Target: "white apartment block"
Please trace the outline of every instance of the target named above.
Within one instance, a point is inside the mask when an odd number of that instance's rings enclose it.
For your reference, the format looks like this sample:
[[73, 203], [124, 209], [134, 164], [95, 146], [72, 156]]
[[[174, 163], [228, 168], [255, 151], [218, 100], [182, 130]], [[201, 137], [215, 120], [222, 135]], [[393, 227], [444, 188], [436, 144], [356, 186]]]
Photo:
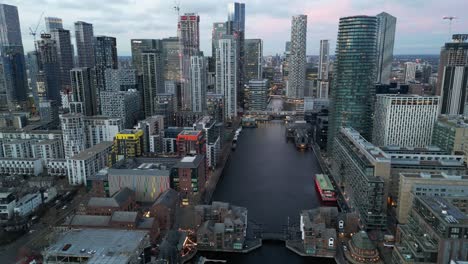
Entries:
[[0, 223], [5, 222], [12, 218], [14, 213], [14, 208], [16, 204], [16, 200], [14, 194], [11, 192], [0, 192]]
[[84, 121], [86, 138], [86, 147], [88, 148], [98, 144], [104, 141], [113, 141], [115, 136], [119, 131], [123, 130], [122, 123], [122, 119], [118, 118], [111, 118], [104, 116], [91, 116], [89, 117], [84, 117]]
[[64, 148], [64, 152], [65, 158], [70, 158], [84, 150], [86, 147], [86, 142], [84, 120], [84, 116], [79, 113], [74, 114], [66, 114], [60, 115], [60, 119], [63, 136]]
[[43, 164], [42, 159], [30, 158], [0, 158], [0, 175], [6, 175], [29, 176], [37, 176], [43, 172]]
[[47, 172], [50, 176], [58, 176], [56, 177], [63, 176], [68, 176], [68, 171], [67, 160], [63, 159], [56, 159], [52, 160], [48, 160], [46, 164]]
[[404, 79], [405, 83], [413, 82], [415, 81], [417, 64], [413, 62], [407, 62], [405, 63], [404, 74]]
[[48, 160], [53, 159], [59, 159], [64, 158], [63, 147], [61, 140], [54, 139], [56, 140], [46, 140], [35, 142], [31, 144], [32, 153], [32, 157], [34, 158], [38, 158], [42, 159], [45, 164]]
[[373, 144], [380, 146], [421, 147], [425, 147], [430, 145], [433, 131], [434, 123], [436, 122], [439, 105], [439, 96], [433, 96], [384, 95], [377, 95], [375, 107], [375, 111], [373, 131]]
[[207, 63], [203, 56], [193, 56], [189, 59], [191, 59], [191, 67], [190, 74], [191, 78], [190, 78], [192, 94], [191, 99], [192, 97], [192, 112], [202, 112], [206, 110], [206, 101], [207, 79], [206, 81], [207, 75]]
[[29, 215], [33, 213], [42, 203], [42, 199], [41, 195], [38, 191], [37, 193], [31, 193], [27, 194], [19, 199], [16, 203], [15, 207], [14, 208], [14, 212], [20, 216], [24, 217]]
[[108, 165], [109, 161], [109, 155], [111, 154], [113, 142], [109, 142], [105, 141], [98, 144], [77, 154], [72, 157], [67, 159], [68, 174], [69, 184], [73, 185], [77, 185], [82, 184], [86, 185], [87, 178], [95, 176], [98, 171], [104, 168]]
[[237, 71], [238, 64], [236, 44], [236, 40], [231, 36], [225, 35], [220, 39], [216, 52], [216, 93], [224, 96], [224, 112], [226, 120], [237, 116]]

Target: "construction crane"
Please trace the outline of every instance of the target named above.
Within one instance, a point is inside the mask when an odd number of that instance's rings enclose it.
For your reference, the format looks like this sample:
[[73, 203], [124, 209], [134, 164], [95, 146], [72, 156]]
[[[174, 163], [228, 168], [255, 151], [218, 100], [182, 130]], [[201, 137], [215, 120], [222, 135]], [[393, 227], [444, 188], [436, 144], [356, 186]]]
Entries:
[[181, 0], [177, 1], [178, 0], [174, 1], [174, 6], [173, 8], [175, 12], [176, 10], [178, 18], [179, 20], [180, 15], [180, 1]]
[[444, 15], [443, 20], [449, 20], [449, 32], [451, 38], [452, 35], [452, 21], [459, 18], [455, 17], [456, 16], [445, 16]]
[[41, 22], [42, 18], [44, 14], [44, 12], [42, 12], [34, 30], [30, 27], [29, 28], [30, 33], [29, 34], [33, 36], [34, 41], [34, 45], [36, 43], [36, 39], [37, 31]]

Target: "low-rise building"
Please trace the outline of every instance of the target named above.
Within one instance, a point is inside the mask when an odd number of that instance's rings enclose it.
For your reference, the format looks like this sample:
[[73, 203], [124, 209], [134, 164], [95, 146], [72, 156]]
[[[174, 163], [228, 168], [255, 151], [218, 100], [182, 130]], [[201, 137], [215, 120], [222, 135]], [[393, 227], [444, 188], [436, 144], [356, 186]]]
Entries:
[[0, 191], [0, 223], [5, 222], [12, 218], [14, 213], [14, 209], [16, 204], [16, 199], [14, 193], [8, 191], [4, 192], [5, 191]]
[[68, 169], [67, 160], [65, 159], [53, 159], [47, 161], [46, 166], [48, 175], [53, 176], [68, 176]]
[[178, 134], [177, 139], [177, 154], [180, 156], [199, 154], [206, 154], [206, 146], [205, 144], [206, 140], [202, 131], [200, 130], [184, 130]]
[[172, 228], [174, 221], [175, 211], [179, 203], [179, 195], [176, 191], [172, 189], [168, 189], [161, 194], [154, 203], [151, 208], [151, 214], [155, 217], [159, 224], [159, 227], [163, 230], [168, 230]]
[[197, 201], [204, 192], [205, 188], [206, 176], [205, 155], [197, 155], [195, 156], [187, 156], [181, 159], [174, 167], [174, 174], [171, 183], [171, 187], [180, 193], [182, 205], [188, 205], [193, 203]]
[[42, 159], [30, 158], [0, 158], [0, 175], [7, 175], [30, 176], [38, 176], [43, 172], [43, 168]]
[[468, 243], [467, 239], [468, 229], [468, 217], [443, 197], [415, 196], [407, 224], [403, 225], [398, 225], [396, 237], [396, 244], [393, 253], [392, 263], [400, 264], [405, 263], [447, 263], [452, 259], [456, 259], [462, 261], [468, 261]]
[[307, 210], [302, 211], [300, 218], [300, 228], [303, 245], [303, 252], [308, 255], [327, 255], [334, 254], [338, 245], [336, 230], [336, 220], [338, 216], [338, 211], [336, 207], [320, 207], [319, 209]]
[[367, 232], [361, 231], [352, 236], [351, 240], [347, 244], [349, 249], [345, 253], [345, 257], [352, 263], [382, 263], [380, 259], [379, 253], [376, 246], [374, 244], [369, 238]]
[[74, 263], [78, 260], [82, 263], [126, 263], [133, 264], [140, 263], [144, 249], [150, 245], [149, 240], [149, 235], [147, 231], [137, 230], [92, 229], [73, 229], [57, 234], [53, 243], [42, 252], [45, 264]]
[[42, 198], [41, 193], [37, 192], [39, 193], [30, 193], [25, 195], [18, 200], [17, 199], [16, 204], [14, 208], [14, 213], [18, 214], [19, 216], [24, 217], [29, 215], [33, 213], [43, 202]]
[[113, 212], [118, 211], [132, 211], [136, 209], [135, 192], [134, 192], [128, 188], [124, 188], [117, 192], [111, 197], [91, 197], [88, 202], [86, 208], [86, 213], [90, 215], [112, 215]]

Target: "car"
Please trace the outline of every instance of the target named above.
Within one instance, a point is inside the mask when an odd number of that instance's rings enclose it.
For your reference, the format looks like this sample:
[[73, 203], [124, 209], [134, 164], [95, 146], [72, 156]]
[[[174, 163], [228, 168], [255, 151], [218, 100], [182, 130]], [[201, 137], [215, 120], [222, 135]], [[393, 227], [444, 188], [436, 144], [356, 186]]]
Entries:
[[347, 251], [347, 246], [343, 245], [343, 250], [346, 251]]
[[67, 205], [65, 205], [60, 209], [64, 210], [68, 208]]

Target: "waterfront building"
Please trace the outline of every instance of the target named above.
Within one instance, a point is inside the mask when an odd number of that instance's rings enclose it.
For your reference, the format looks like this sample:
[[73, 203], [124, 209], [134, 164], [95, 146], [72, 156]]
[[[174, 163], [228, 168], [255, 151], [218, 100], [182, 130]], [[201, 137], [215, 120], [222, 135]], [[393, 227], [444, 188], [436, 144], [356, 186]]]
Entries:
[[195, 112], [202, 112], [206, 111], [206, 104], [207, 82], [207, 62], [202, 55], [195, 55], [190, 58], [191, 62], [190, 75], [190, 84], [192, 93], [191, 97], [192, 103], [191, 101], [192, 111]]
[[468, 251], [465, 238], [468, 228], [468, 217], [446, 199], [442, 197], [437, 197], [415, 196], [408, 220], [408, 223], [404, 225], [398, 225], [396, 237], [396, 244], [392, 254], [392, 262], [398, 264], [419, 262], [428, 263], [447, 263], [452, 259], [467, 261]]
[[436, 121], [439, 110], [439, 96], [390, 95], [377, 95], [376, 98], [373, 131], [373, 144], [380, 146], [386, 146], [391, 145], [405, 147], [424, 147], [430, 145], [432, 137], [433, 128]]
[[247, 227], [247, 208], [244, 207], [234, 206], [227, 203], [219, 202], [214, 201], [211, 205], [199, 205], [195, 206], [196, 222], [199, 227], [197, 231], [197, 244], [201, 249], [210, 250], [242, 250], [244, 246]]
[[307, 16], [305, 15], [292, 16], [291, 43], [290, 47], [291, 51], [288, 62], [288, 69], [289, 71], [287, 85], [287, 97], [299, 99], [304, 97], [304, 92], [306, 84], [306, 46], [307, 24]]
[[86, 147], [86, 142], [84, 122], [84, 118], [82, 114], [76, 113], [75, 114], [71, 113], [72, 114], [64, 114], [60, 115], [60, 121], [63, 135], [63, 139], [64, 151], [65, 158], [70, 158], [84, 150]]
[[336, 220], [338, 217], [338, 211], [336, 207], [321, 207], [317, 209], [307, 210], [303, 210], [300, 216], [300, 227], [303, 250], [304, 253], [309, 256], [324, 256], [329, 255], [333, 256], [336, 254], [336, 250], [338, 246], [336, 230]]
[[428, 196], [438, 196], [456, 201], [463, 213], [467, 214], [466, 210], [468, 205], [468, 198], [465, 193], [468, 193], [468, 176], [454, 175], [450, 175], [444, 172], [434, 173], [419, 173], [415, 172], [411, 173], [400, 173], [398, 197], [398, 205], [396, 211], [396, 216], [400, 224], [407, 224], [411, 208], [413, 205], [414, 196], [419, 196], [423, 197]]
[[[377, 21], [376, 17], [368, 16], [355, 16], [340, 18], [336, 54], [336, 59], [334, 63], [334, 75], [333, 79], [334, 85], [331, 92], [330, 112], [329, 123], [328, 138], [333, 139], [340, 133], [340, 127], [344, 125], [352, 127], [360, 133], [367, 139], [371, 139], [373, 104], [375, 97], [375, 85], [376, 49], [377, 39], [376, 35]], [[333, 148], [334, 140], [328, 141], [327, 151], [333, 152]]]
[[327, 99], [328, 98], [329, 90], [329, 49], [330, 47], [329, 40], [320, 40], [320, 49], [319, 58], [318, 73], [317, 80], [318, 78], [317, 98]]
[[394, 43], [395, 37], [396, 21], [397, 19], [393, 16], [385, 12], [376, 15], [378, 24], [377, 31], [377, 66], [376, 83], [388, 84], [390, 81], [390, 77], [392, 69], [393, 55]]
[[155, 217], [157, 222], [160, 229], [166, 231], [171, 229], [175, 221], [175, 215], [176, 209], [179, 203], [179, 193], [172, 189], [168, 189], [161, 194], [156, 200], [153, 204], [151, 208], [151, 215]]
[[117, 47], [116, 38], [108, 36], [95, 36], [94, 39], [94, 50], [95, 66], [96, 90], [98, 94], [101, 91], [106, 90], [106, 77], [105, 73], [106, 69], [118, 69], [118, 64]]
[[97, 115], [99, 110], [98, 108], [98, 104], [96, 88], [94, 84], [94, 76], [92, 68], [83, 67], [81, 68], [73, 68], [70, 72], [71, 79], [71, 83], [73, 95], [72, 96], [73, 102], [80, 102], [83, 108], [82, 111], [83, 114], [89, 116]]
[[415, 82], [416, 77], [416, 73], [417, 65], [415, 62], [405, 62], [404, 67], [404, 81], [406, 84]]
[[179, 192], [181, 199], [181, 204], [185, 206], [193, 204], [197, 204], [205, 190], [206, 174], [205, 155], [201, 154], [190, 156], [185, 156], [177, 163], [173, 166], [174, 172], [171, 178], [171, 188]]
[[197, 154], [206, 154], [206, 144], [205, 146], [206, 138], [201, 130], [184, 130], [177, 135], [177, 154], [180, 156], [192, 155]]
[[87, 178], [92, 177], [103, 168], [108, 166], [112, 164], [112, 155], [113, 141], [104, 141], [90, 148], [86, 149], [75, 155], [70, 158], [67, 158], [68, 176], [69, 184], [74, 185], [87, 184]]
[[345, 257], [352, 263], [382, 263], [380, 260], [379, 252], [374, 244], [368, 236], [367, 232], [362, 230], [352, 236], [351, 240], [347, 243], [348, 245], [348, 251], [344, 253]]
[[114, 141], [114, 153], [119, 156], [123, 156], [125, 158], [129, 158], [138, 157], [142, 155], [144, 150], [143, 131], [139, 129], [131, 130], [133, 129], [126, 129], [121, 131], [115, 136]]
[[198, 120], [193, 126], [194, 130], [201, 130], [204, 132], [204, 136], [206, 140], [206, 154], [207, 164], [208, 168], [214, 170], [217, 166], [221, 153], [221, 146], [222, 136], [220, 126], [218, 126], [216, 121], [213, 117], [209, 116], [204, 116]]
[[57, 60], [59, 68], [60, 80], [61, 87], [60, 90], [66, 89], [70, 89], [71, 81], [70, 76], [70, 72], [74, 66], [73, 50], [73, 46], [71, 42], [71, 35], [70, 31], [62, 28], [58, 28], [57, 25], [51, 25], [51, 30], [49, 31], [52, 39], [56, 42], [57, 56]]
[[181, 72], [180, 79], [182, 87], [181, 88], [181, 94], [182, 110], [192, 110], [192, 101], [191, 96], [192, 96], [190, 76], [190, 71], [191, 57], [199, 54], [200, 48], [200, 35], [199, 28], [200, 18], [198, 14], [192, 13], [186, 13], [179, 17], [178, 25], [179, 55], [180, 63], [181, 67], [180, 70]]
[[224, 122], [224, 96], [221, 94], [211, 93], [207, 93], [207, 112], [210, 116], [214, 117], [217, 122]]
[[237, 101], [238, 91], [237, 68], [239, 67], [238, 62], [237, 43], [234, 37], [230, 35], [224, 35], [219, 39], [218, 48], [216, 51], [216, 84], [215, 88], [217, 94], [222, 94], [224, 97], [224, 109], [225, 119], [231, 119], [237, 116]]
[[159, 50], [146, 50], [141, 53], [142, 58], [143, 90], [143, 107], [146, 118], [154, 114], [155, 114], [155, 98], [157, 95], [159, 90], [163, 89], [164, 85], [163, 74], [163, 65], [161, 53]]
[[244, 48], [245, 53], [244, 60], [244, 76], [245, 84], [251, 80], [258, 79], [263, 79], [263, 62], [262, 64], [263, 56], [263, 41], [260, 39], [245, 39]]
[[317, 123], [315, 128], [314, 139], [315, 142], [321, 149], [325, 149], [327, 145], [328, 137], [328, 116], [318, 116], [317, 119]]
[[248, 87], [246, 93], [246, 98], [247, 106], [248, 110], [253, 111], [264, 111], [267, 106], [268, 97], [269, 83], [267, 79], [252, 79], [248, 81]]
[[390, 156], [364, 139], [357, 131], [351, 128], [341, 128], [340, 133], [333, 139], [335, 142], [332, 154], [334, 158], [332, 159], [331, 170], [332, 174], [340, 189], [346, 193], [345, 199], [349, 197], [351, 207], [355, 208], [359, 213], [361, 222], [365, 229], [382, 229], [386, 227], [387, 211], [387, 201], [390, 178], [391, 161]]
[[122, 126], [125, 128], [132, 128], [135, 123], [139, 118], [141, 114], [141, 99], [140, 92], [131, 88], [130, 90], [126, 91], [103, 91], [100, 93], [101, 111], [102, 115], [107, 116], [113, 118], [118, 118], [122, 120]]
[[44, 18], [47, 32], [49, 33], [53, 30], [56, 29], [63, 29], [63, 22], [61, 18], [55, 17], [46, 17]]
[[75, 29], [75, 36], [76, 44], [78, 59], [78, 67], [82, 67], [93, 68], [95, 65], [94, 42], [93, 25], [89, 23], [81, 21], [78, 21], [74, 23]]
[[113, 141], [117, 133], [122, 130], [122, 123], [121, 119], [117, 118], [110, 118], [106, 116], [93, 116], [89, 117], [84, 117], [84, 122], [86, 142], [86, 148], [89, 148], [100, 143], [104, 141]]
[[2, 29], [2, 35], [0, 38], [0, 61], [3, 70], [0, 75], [0, 104], [0, 110], [16, 110], [16, 103], [23, 105], [27, 100], [27, 81], [25, 60], [18, 11], [16, 6], [4, 4], [0, 4], [0, 26]]
[[466, 99], [467, 95], [466, 88], [468, 85], [468, 34], [456, 34], [452, 36], [452, 41], [445, 44], [441, 51], [440, 57], [438, 78], [436, 94], [442, 96], [442, 100], [441, 113], [451, 115], [466, 115], [467, 109], [465, 109]]

